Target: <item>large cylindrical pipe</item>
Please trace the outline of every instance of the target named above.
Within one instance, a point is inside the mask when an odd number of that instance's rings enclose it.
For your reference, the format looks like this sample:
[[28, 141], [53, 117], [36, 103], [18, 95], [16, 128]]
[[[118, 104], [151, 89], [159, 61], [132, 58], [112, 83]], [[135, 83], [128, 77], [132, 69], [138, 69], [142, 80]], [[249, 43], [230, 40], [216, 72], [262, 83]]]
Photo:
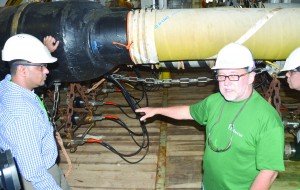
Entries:
[[218, 52], [222, 47], [231, 42], [237, 42], [249, 47], [253, 54], [255, 59], [262, 60], [284, 60], [292, 50], [300, 45], [300, 8], [290, 8], [284, 9], [280, 8], [268, 9], [247, 9], [225, 8], [210, 8], [208, 9], [180, 9], [158, 10], [143, 10], [130, 12], [128, 18], [128, 40], [133, 42], [130, 48], [132, 60], [137, 64], [146, 63], [150, 62], [155, 63], [163, 61], [178, 60], [196, 60], [215, 59]]
[[[51, 82], [55, 81], [62, 82], [73, 82], [90, 80], [101, 76], [111, 70], [118, 65], [131, 63], [128, 51], [125, 47], [113, 44], [115, 42], [122, 44], [127, 44], [126, 33], [126, 16], [128, 11], [113, 11], [104, 7], [99, 3], [84, 1], [61, 1], [50, 3], [35, 3], [25, 4], [15, 7], [8, 7], [0, 10], [0, 47], [2, 49], [6, 40], [12, 35], [19, 33], [26, 33], [31, 34], [42, 40], [47, 35], [51, 35], [60, 41], [60, 45], [53, 55], [58, 58], [58, 63], [49, 66], [50, 72], [48, 79]], [[7, 66], [1, 62], [0, 71], [7, 74]], [[29, 43], [28, 48], [31, 48]]]
[[[16, 33], [29, 33], [41, 39], [47, 35], [52, 35], [60, 41], [60, 45], [54, 54], [59, 59], [58, 63], [53, 65], [49, 68], [51, 71], [48, 78], [50, 82], [71, 82], [84, 81], [97, 78], [121, 64], [150, 64], [163, 62], [186, 61], [197, 66], [202, 65], [199, 61], [215, 59], [218, 52], [222, 47], [231, 42], [236, 42], [246, 45], [253, 53], [255, 59], [262, 60], [284, 60], [294, 48], [300, 45], [300, 8], [248, 9], [220, 8], [198, 9], [146, 10], [130, 11], [113, 11], [104, 7], [99, 3], [87, 1], [57, 1], [59, 2], [23, 4], [17, 7], [9, 7], [0, 9], [0, 48], [2, 49], [5, 42], [10, 36]], [[7, 65], [0, 63], [0, 79], [7, 71]]]

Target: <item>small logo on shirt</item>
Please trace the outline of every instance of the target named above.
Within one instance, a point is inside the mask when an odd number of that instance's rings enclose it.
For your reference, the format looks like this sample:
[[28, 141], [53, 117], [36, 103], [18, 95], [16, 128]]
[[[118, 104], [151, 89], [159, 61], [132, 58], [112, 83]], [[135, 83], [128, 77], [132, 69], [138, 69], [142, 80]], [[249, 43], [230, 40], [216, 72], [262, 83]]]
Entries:
[[234, 129], [233, 124], [229, 124], [228, 129], [234, 133], [235, 134], [239, 136], [239, 137], [243, 137], [243, 134], [240, 133]]

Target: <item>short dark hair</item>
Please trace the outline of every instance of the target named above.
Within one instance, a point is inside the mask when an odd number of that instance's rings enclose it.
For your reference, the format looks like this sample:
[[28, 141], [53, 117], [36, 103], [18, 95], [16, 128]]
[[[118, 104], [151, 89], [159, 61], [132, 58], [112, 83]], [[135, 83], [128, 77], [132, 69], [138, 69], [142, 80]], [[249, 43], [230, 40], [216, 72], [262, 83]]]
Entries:
[[18, 59], [14, 60], [8, 62], [10, 67], [10, 73], [11, 75], [15, 75], [16, 74], [16, 70], [18, 69], [16, 69], [18, 65], [18, 63], [26, 63], [29, 61]]

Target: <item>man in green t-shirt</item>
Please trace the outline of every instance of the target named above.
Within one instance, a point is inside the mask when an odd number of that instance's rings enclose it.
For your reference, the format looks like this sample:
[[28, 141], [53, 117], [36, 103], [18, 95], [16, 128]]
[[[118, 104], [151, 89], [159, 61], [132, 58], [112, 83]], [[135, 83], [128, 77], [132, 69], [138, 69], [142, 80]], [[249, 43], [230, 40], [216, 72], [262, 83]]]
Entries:
[[270, 188], [279, 171], [285, 170], [283, 158], [284, 150], [284, 129], [281, 119], [275, 109], [258, 94], [253, 88], [253, 84], [255, 77], [253, 70], [255, 67], [253, 57], [249, 49], [244, 46], [234, 43], [230, 43], [219, 51], [215, 66], [212, 69], [216, 71], [216, 78], [219, 83], [219, 93], [212, 94], [203, 100], [195, 104], [188, 106], [178, 106], [162, 108], [151, 108], [149, 107], [137, 109], [136, 112], [143, 112], [144, 116], [140, 120], [144, 120], [157, 114], [159, 114], [176, 119], [196, 120], [200, 125], [206, 125], [206, 147], [203, 162], [203, 189], [208, 190], [240, 190], [253, 189], [266, 190]]

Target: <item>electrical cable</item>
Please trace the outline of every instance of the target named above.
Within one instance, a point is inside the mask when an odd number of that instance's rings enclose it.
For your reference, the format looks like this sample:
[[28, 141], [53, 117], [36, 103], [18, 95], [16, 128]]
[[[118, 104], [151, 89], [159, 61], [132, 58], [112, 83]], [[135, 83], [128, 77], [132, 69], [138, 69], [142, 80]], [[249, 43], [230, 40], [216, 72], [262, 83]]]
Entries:
[[[138, 134], [130, 130], [125, 123], [118, 119], [112, 118], [105, 118], [111, 120], [118, 123], [119, 124], [128, 131], [131, 137], [137, 145], [138, 145], [139, 149], [133, 153], [129, 154], [125, 154], [121, 153], [114, 148], [114, 147], [107, 143], [102, 141], [100, 142], [99, 143], [106, 148], [119, 156], [125, 161], [129, 163], [134, 164], [139, 162], [143, 160], [147, 154], [149, 150], [149, 135], [146, 127], [144, 122], [140, 120], [141, 114], [135, 112], [135, 109], [137, 109], [138, 104], [132, 97], [126, 89], [125, 87], [120, 84], [120, 82], [113, 78], [110, 74], [106, 74], [104, 77], [113, 82], [121, 91], [125, 99], [129, 105], [129, 106], [136, 115], [136, 119], [139, 121], [142, 132], [142, 133], [138, 135], [143, 137], [142, 142], [141, 144], [137, 143], [137, 142], [133, 137], [134, 134]], [[126, 157], [131, 157], [140, 153], [143, 149], [147, 149], [146, 150], [144, 154], [139, 160], [135, 161], [134, 162], [127, 159]]]
[[[128, 131], [131, 137], [136, 144], [137, 146], [138, 144], [139, 148], [138, 150], [134, 152], [129, 154], [125, 154], [121, 153], [118, 151], [111, 145], [107, 143], [102, 140], [92, 139], [87, 139], [86, 142], [89, 143], [98, 143], [100, 144], [112, 152], [116, 154], [122, 158], [125, 161], [129, 163], [134, 164], [139, 162], [147, 155], [149, 147], [149, 138], [148, 133], [145, 133], [144, 130], [142, 134], [135, 133], [128, 128], [126, 124], [116, 117], [106, 116], [104, 120], [109, 120], [117, 123]], [[136, 155], [142, 151], [144, 149], [146, 149], [146, 151], [144, 155], [138, 160], [134, 162], [128, 160], [126, 157], [131, 157]], [[138, 136], [143, 136], [143, 138], [142, 145], [141, 145], [134, 139], [133, 135]], [[141, 125], [146, 125], [143, 123], [141, 123]], [[144, 129], [145, 129], [145, 127], [141, 127]], [[144, 140], [147, 139], [146, 141]]]
[[[134, 86], [127, 83], [124, 83], [134, 89], [142, 91], [142, 94], [140, 98], [136, 98], [130, 94], [128, 95], [130, 96], [132, 100], [134, 100], [136, 106], [140, 107], [140, 103], [145, 97], [146, 104], [146, 108], [149, 104], [149, 102], [147, 93], [147, 89], [145, 88], [145, 84], [142, 83], [138, 84], [138, 83]], [[112, 104], [113, 105], [119, 108], [122, 112], [125, 115], [129, 118], [134, 119], [136, 119], [125, 112], [123, 108], [125, 107], [129, 107], [128, 105]], [[138, 69], [134, 66], [132, 68], [136, 76], [139, 78], [141, 77], [141, 75]], [[138, 85], [140, 85], [142, 89], [138, 89], [137, 86]]]

